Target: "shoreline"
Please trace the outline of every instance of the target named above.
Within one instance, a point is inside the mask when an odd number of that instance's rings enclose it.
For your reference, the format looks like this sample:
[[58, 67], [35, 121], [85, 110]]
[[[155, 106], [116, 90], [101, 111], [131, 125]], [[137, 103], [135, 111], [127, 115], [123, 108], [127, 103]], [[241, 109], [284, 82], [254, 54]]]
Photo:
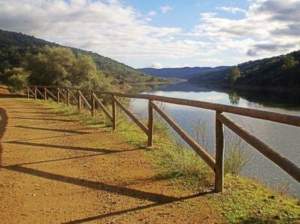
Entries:
[[209, 88], [214, 89], [226, 90], [228, 91], [233, 90], [248, 91], [267, 92], [288, 93], [291, 92], [300, 94], [300, 88], [296, 88], [280, 87], [272, 87], [268, 86], [268, 87], [259, 86], [253, 87], [255, 86], [243, 85], [238, 85], [234, 86], [226, 85], [221, 85], [206, 83], [193, 83], [188, 80], [187, 81], [188, 83], [201, 87]]

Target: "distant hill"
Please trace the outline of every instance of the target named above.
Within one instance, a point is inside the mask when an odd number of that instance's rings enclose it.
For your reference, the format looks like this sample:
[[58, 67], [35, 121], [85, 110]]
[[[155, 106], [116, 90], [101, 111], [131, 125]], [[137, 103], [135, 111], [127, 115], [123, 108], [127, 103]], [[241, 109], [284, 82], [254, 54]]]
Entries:
[[120, 83], [127, 82], [125, 83], [144, 82], [153, 79], [152, 77], [146, 75], [142, 72], [124, 64], [116, 61], [107, 57], [102, 56], [96, 53], [79, 49], [63, 46], [27, 35], [20, 33], [5, 31], [0, 29], [0, 74], [5, 68], [14, 67], [18, 67], [22, 63], [22, 59], [26, 54], [31, 53], [37, 53], [42, 47], [47, 46], [59, 46], [69, 48], [76, 54], [83, 54], [91, 56], [95, 62], [97, 66], [102, 72], [108, 76], [113, 76], [116, 81]]
[[171, 68], [163, 68], [159, 69], [155, 68], [146, 68], [138, 69], [143, 73], [158, 77], [169, 78], [176, 78], [189, 80], [190, 79], [198, 76], [202, 74], [207, 74], [205, 73], [214, 72], [223, 71], [228, 67], [226, 66], [222, 66], [218, 67], [191, 67]]
[[[192, 83], [196, 83], [202, 85], [211, 85], [227, 87], [238, 87], [261, 88], [300, 88], [300, 50], [288, 54], [259, 60], [251, 61], [237, 65], [236, 67], [229, 67], [222, 71], [215, 71], [209, 72], [204, 75], [192, 77], [189, 81]], [[230, 77], [233, 68], [239, 71], [240, 74], [232, 84]]]

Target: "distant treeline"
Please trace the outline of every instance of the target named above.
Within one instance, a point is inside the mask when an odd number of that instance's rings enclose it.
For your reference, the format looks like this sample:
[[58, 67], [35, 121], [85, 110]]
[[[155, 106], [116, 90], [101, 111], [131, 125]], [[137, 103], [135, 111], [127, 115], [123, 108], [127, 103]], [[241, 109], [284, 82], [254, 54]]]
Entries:
[[300, 51], [296, 51], [289, 54], [260, 60], [246, 62], [238, 65], [239, 66], [230, 67], [224, 70], [218, 71], [210, 72], [196, 76], [189, 80], [191, 83], [195, 83], [203, 85], [212, 85], [221, 87], [238, 88], [242, 87], [251, 89], [260, 88], [289, 88], [300, 89]]

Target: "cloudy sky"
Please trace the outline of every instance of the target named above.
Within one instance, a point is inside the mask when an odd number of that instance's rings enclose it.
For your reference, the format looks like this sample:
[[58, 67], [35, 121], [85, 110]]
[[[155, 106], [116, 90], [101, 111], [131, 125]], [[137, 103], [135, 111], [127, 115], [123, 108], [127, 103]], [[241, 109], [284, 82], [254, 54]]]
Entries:
[[61, 44], [93, 51], [105, 56], [113, 58], [134, 67], [163, 67], [231, 65], [250, 60], [277, 55], [300, 49], [300, 0], [171, 0], [0, 0], [0, 29], [21, 32]]

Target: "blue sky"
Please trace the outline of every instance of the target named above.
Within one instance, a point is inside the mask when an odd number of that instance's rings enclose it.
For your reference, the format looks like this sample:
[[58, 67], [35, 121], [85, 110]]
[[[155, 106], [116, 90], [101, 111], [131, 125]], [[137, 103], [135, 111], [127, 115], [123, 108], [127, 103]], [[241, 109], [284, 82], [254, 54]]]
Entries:
[[[249, 5], [249, 1], [245, 0], [225, 1], [227, 0], [171, 0], [166, 1], [164, 0], [149, 1], [133, 0], [124, 0], [123, 2], [127, 4], [132, 6], [144, 14], [154, 11], [157, 13], [153, 18], [151, 22], [153, 25], [160, 26], [179, 26], [186, 29], [191, 29], [200, 22], [199, 14], [207, 12], [218, 12], [221, 16], [233, 18], [241, 18], [243, 15], [240, 13], [233, 14], [231, 13], [227, 13], [221, 10], [216, 9], [226, 6], [227, 7], [236, 7], [246, 9]], [[164, 6], [169, 6], [172, 8], [168, 13], [162, 14], [160, 8]]]
[[215, 0], [120, 0], [0, 0], [0, 29], [21, 32], [61, 44], [92, 51], [117, 60], [137, 68], [146, 67], [216, 66], [225, 65], [233, 65], [247, 61], [283, 54], [300, 49], [300, 0], [237, 0], [233, 1]]

